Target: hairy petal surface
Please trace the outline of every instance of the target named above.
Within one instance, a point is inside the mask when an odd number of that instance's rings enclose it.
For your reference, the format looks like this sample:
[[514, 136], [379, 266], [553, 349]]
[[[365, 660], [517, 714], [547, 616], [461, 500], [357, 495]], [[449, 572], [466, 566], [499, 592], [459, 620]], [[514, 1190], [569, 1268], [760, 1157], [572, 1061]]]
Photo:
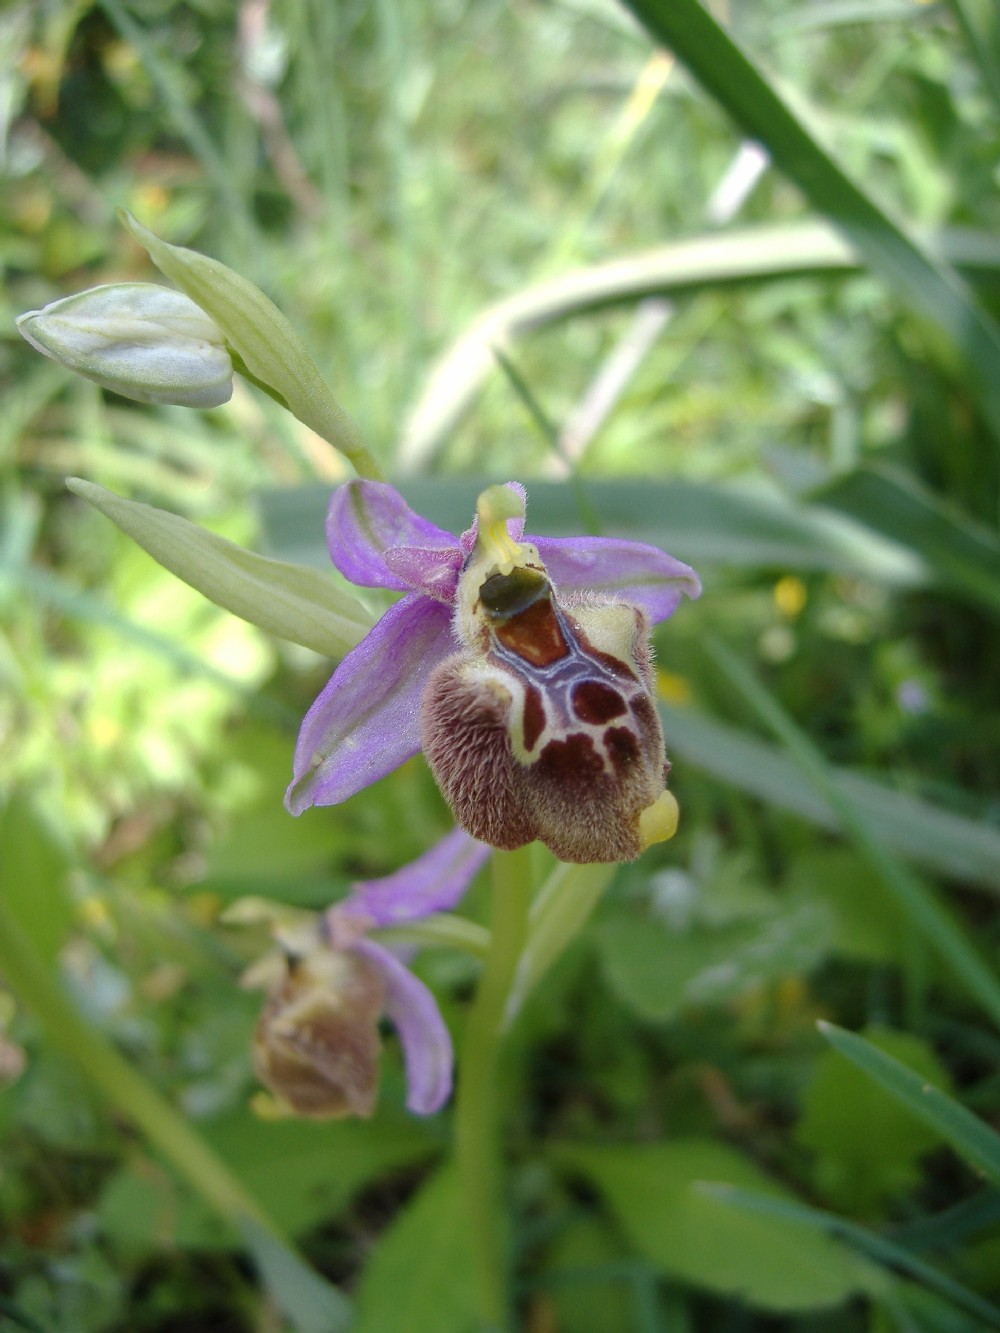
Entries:
[[656, 624], [674, 614], [683, 594], [696, 599], [701, 593], [701, 583], [695, 571], [687, 564], [648, 544], [613, 538], [589, 537], [565, 538], [530, 537], [559, 593], [590, 592], [616, 597], [645, 611], [651, 623]]
[[292, 780], [284, 799], [291, 814], [299, 814], [309, 806], [337, 804], [391, 772], [420, 748], [418, 709], [426, 681], [437, 664], [454, 651], [448, 607], [413, 593], [390, 608], [361, 643], [345, 657], [305, 717], [296, 748]]
[[388, 926], [417, 920], [429, 914], [453, 909], [465, 894], [474, 876], [489, 857], [491, 848], [473, 838], [460, 828], [456, 828], [423, 855], [389, 876], [355, 883], [351, 894], [338, 907], [369, 919], [377, 926]]
[[431, 991], [402, 963], [386, 949], [372, 941], [362, 939], [354, 949], [380, 969], [385, 985], [384, 1009], [399, 1033], [405, 1061], [408, 1088], [407, 1108], [416, 1114], [427, 1115], [436, 1113], [450, 1096], [452, 1086], [453, 1048], [450, 1036]]
[[462, 559], [461, 549], [456, 545], [447, 549], [404, 547], [389, 548], [384, 556], [389, 572], [402, 581], [407, 587], [424, 592], [427, 596], [451, 606], [454, 600]]
[[400, 590], [412, 589], [416, 584], [387, 565], [386, 553], [396, 548], [415, 547], [425, 551], [458, 551], [458, 539], [414, 512], [390, 484], [357, 479], [337, 488], [333, 493], [327, 515], [326, 534], [331, 558], [336, 568], [355, 585]]

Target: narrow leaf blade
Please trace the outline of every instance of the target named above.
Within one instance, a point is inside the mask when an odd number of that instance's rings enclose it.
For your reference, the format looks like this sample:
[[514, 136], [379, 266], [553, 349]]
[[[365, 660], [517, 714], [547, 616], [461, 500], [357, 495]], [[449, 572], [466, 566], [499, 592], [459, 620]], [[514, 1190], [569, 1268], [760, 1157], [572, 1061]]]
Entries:
[[697, 0], [625, 0], [652, 35], [672, 49], [705, 88], [721, 104], [745, 135], [764, 144], [776, 166], [800, 188], [811, 205], [827, 217], [873, 269], [906, 304], [943, 332], [965, 361], [979, 403], [996, 439], [1000, 443], [1000, 331], [955, 270], [937, 260], [844, 171], [779, 94], [773, 85]]
[[819, 1031], [835, 1049], [880, 1084], [914, 1115], [933, 1128], [962, 1156], [993, 1183], [1000, 1183], [1000, 1136], [959, 1103], [897, 1060], [854, 1033], [825, 1022], [819, 1022]]

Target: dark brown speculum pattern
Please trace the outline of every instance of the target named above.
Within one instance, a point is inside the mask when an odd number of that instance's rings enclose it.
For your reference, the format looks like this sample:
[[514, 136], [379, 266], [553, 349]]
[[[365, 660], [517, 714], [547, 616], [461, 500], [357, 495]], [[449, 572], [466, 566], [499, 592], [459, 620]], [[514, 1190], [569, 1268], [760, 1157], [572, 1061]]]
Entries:
[[422, 707], [423, 746], [436, 777], [459, 822], [476, 838], [507, 849], [540, 838], [563, 860], [575, 862], [631, 860], [641, 852], [638, 817], [663, 792], [665, 766], [662, 735], [651, 692], [647, 622], [641, 610], [595, 598], [559, 603], [543, 571], [518, 566], [511, 574], [493, 574], [481, 584], [474, 608], [479, 628], [474, 643], [439, 666], [429, 681]]

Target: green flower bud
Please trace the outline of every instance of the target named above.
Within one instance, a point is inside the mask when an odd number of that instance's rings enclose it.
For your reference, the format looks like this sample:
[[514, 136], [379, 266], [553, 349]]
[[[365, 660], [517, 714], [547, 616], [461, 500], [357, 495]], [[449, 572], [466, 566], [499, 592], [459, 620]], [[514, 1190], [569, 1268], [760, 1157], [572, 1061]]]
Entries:
[[95, 287], [20, 316], [16, 322], [20, 334], [38, 351], [99, 385], [138, 401], [205, 408], [227, 403], [232, 393], [233, 367], [222, 330], [184, 293], [154, 284], [127, 283]]

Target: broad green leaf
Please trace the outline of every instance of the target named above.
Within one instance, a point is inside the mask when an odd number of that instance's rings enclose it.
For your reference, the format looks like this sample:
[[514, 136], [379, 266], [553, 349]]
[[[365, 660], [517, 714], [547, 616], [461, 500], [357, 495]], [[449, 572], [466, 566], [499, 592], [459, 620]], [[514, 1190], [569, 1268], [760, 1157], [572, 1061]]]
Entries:
[[889, 1092], [899, 1103], [943, 1138], [981, 1173], [995, 1183], [1000, 1182], [1000, 1135], [955, 1100], [900, 1062], [857, 1035], [828, 1023], [819, 1023], [820, 1032], [834, 1048]]
[[[942, 1140], [940, 1134], [911, 1117], [894, 1098], [835, 1050], [822, 1055], [803, 1094], [802, 1114], [795, 1128], [795, 1139], [814, 1153], [813, 1176], [818, 1193], [833, 1205], [851, 1214], [873, 1215], [882, 1203], [919, 1181], [919, 1159]], [[922, 1080], [942, 1088], [950, 1087], [948, 1075], [926, 1042], [911, 1034], [872, 1027], [863, 1034], [873, 1047], [910, 1067]]]
[[66, 483], [73, 492], [94, 505], [168, 570], [223, 608], [273, 634], [338, 659], [358, 644], [371, 627], [372, 619], [356, 599], [338, 589], [331, 578], [313, 569], [289, 564], [253, 553], [176, 515], [145, 504], [124, 499], [95, 484], [74, 478]]
[[129, 213], [121, 212], [121, 219], [134, 238], [147, 250], [156, 265], [217, 323], [249, 377], [285, 405], [296, 417], [344, 453], [362, 475], [379, 476], [359, 429], [333, 396], [312, 356], [287, 318], [256, 286], [218, 261], [191, 250], [165, 242], [136, 221]]
[[41, 1324], [37, 1323], [34, 1319], [12, 1302], [0, 1297], [0, 1315], [11, 1322], [15, 1326], [28, 1330], [28, 1333], [48, 1333]]
[[877, 1284], [878, 1272], [831, 1239], [781, 1219], [749, 1217], [699, 1188], [700, 1182], [720, 1182], [783, 1198], [790, 1196], [758, 1167], [734, 1149], [712, 1140], [692, 1138], [660, 1144], [604, 1147], [559, 1145], [552, 1152], [557, 1166], [583, 1178], [599, 1192], [637, 1251], [670, 1275], [711, 1292], [774, 1311], [814, 1310], [835, 1305]]
[[205, 1127], [205, 1136], [265, 1207], [281, 1229], [299, 1234], [327, 1218], [336, 1216], [359, 1189], [378, 1177], [427, 1158], [441, 1147], [428, 1125], [384, 1103], [373, 1121], [317, 1122], [299, 1120], [263, 1121], [243, 1109], [220, 1118]]
[[1000, 543], [995, 534], [961, 514], [901, 471], [872, 467], [851, 472], [814, 493], [812, 500], [850, 515], [870, 529], [915, 552], [930, 573], [933, 582], [995, 612], [1000, 611]]
[[666, 1022], [686, 1006], [725, 1002], [765, 982], [810, 971], [821, 960], [829, 934], [829, 914], [819, 902], [801, 901], [755, 919], [718, 926], [697, 922], [682, 931], [671, 929], [665, 922], [634, 917], [618, 917], [605, 922], [597, 931], [598, 952], [605, 980], [618, 997], [647, 1022]]
[[896, 902], [885, 895], [873, 894], [869, 891], [870, 871], [850, 847], [812, 846], [789, 861], [785, 889], [792, 898], [806, 898], [822, 902], [829, 910], [831, 920], [827, 940], [828, 952], [871, 962], [896, 964], [899, 960], [901, 939], [907, 928], [904, 914]]
[[[338, 1215], [356, 1194], [372, 1180], [431, 1156], [439, 1146], [433, 1135], [418, 1121], [384, 1104], [376, 1121], [318, 1122], [296, 1119], [265, 1121], [242, 1108], [198, 1125], [205, 1139], [260, 1202], [281, 1231], [297, 1236]], [[125, 1167], [110, 1180], [100, 1199], [101, 1223], [120, 1243], [153, 1247], [162, 1239], [164, 1225], [178, 1245], [194, 1247], [234, 1245], [234, 1228], [221, 1229], [202, 1199], [178, 1190], [172, 1178], [143, 1168], [137, 1172]]]
[[[132, 1123], [192, 1188], [197, 1191], [226, 1223], [240, 1228], [267, 1281], [273, 1273], [282, 1289], [282, 1300], [289, 1299], [286, 1310], [299, 1333], [338, 1333], [345, 1325], [346, 1302], [316, 1274], [312, 1272], [279, 1234], [241, 1180], [234, 1175], [192, 1124], [113, 1046], [106, 1036], [82, 1017], [0, 895], [0, 968], [8, 985], [42, 1024], [50, 1041], [72, 1059], [95, 1088], [108, 1098], [122, 1118]], [[288, 1297], [296, 1277], [303, 1287], [301, 1303]], [[312, 1317], [317, 1309], [331, 1315], [322, 1322]]]
[[358, 1318], [355, 1333], [399, 1333], [404, 1326], [407, 1333], [467, 1333], [476, 1326], [472, 1255], [465, 1207], [456, 1172], [450, 1166], [436, 1173], [393, 1220], [371, 1253], [357, 1292]]
[[[876, 836], [900, 855], [941, 873], [1000, 894], [1000, 831], [981, 820], [967, 819], [842, 768], [830, 767], [831, 779], [843, 794], [866, 813]], [[747, 732], [708, 717], [692, 709], [659, 704], [669, 753], [767, 802], [831, 830], [838, 827], [836, 812], [823, 794], [802, 781], [801, 768], [781, 750]]]
[[779, 94], [773, 80], [767, 78], [697, 0], [625, 0], [654, 37], [668, 46], [730, 115], [744, 135], [763, 144], [775, 165], [802, 190], [809, 203], [832, 222], [874, 271], [911, 307], [944, 333], [963, 360], [987, 422], [1000, 443], [1000, 331], [953, 268], [937, 260], [844, 171]]

